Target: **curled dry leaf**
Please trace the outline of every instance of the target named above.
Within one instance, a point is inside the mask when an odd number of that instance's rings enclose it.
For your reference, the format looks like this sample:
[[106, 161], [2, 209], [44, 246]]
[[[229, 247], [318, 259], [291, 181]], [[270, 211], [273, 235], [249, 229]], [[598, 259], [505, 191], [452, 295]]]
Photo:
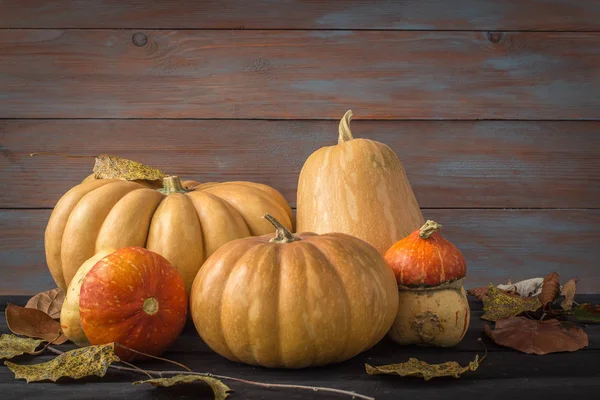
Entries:
[[201, 381], [209, 385], [213, 391], [215, 400], [223, 400], [227, 398], [228, 394], [231, 390], [230, 388], [219, 380], [211, 377], [198, 375], [189, 375], [181, 374], [166, 378], [159, 378], [140, 381], [133, 382], [134, 385], [147, 383], [157, 387], [169, 387], [181, 384], [187, 384], [199, 381]]
[[573, 309], [572, 308], [573, 315], [580, 321], [585, 322], [589, 322], [600, 323], [600, 305], [593, 305], [589, 303], [584, 303]]
[[501, 289], [508, 292], [512, 292], [524, 297], [535, 297], [541, 294], [544, 278], [539, 278], [533, 278], [513, 283], [509, 281], [506, 285], [498, 285], [497, 288]]
[[153, 181], [160, 180], [167, 175], [160, 170], [134, 161], [110, 155], [102, 154], [98, 156], [97, 155], [93, 169], [94, 174], [97, 179], [120, 179], [133, 181], [134, 180], [140, 180]]
[[8, 304], [5, 312], [8, 327], [13, 333], [33, 338], [38, 338], [56, 344], [63, 344], [67, 339], [61, 332], [60, 323], [52, 318], [47, 314], [37, 309], [20, 307], [13, 304]]
[[588, 336], [580, 327], [572, 325], [565, 328], [558, 320], [554, 319], [540, 321], [521, 317], [512, 317], [497, 321], [494, 329], [492, 330], [489, 325], [485, 324], [485, 332], [494, 342], [502, 346], [509, 347], [528, 354], [535, 354], [542, 355], [557, 352], [576, 351], [588, 346]]
[[47, 314], [54, 319], [59, 319], [61, 310], [65, 297], [65, 292], [58, 288], [39, 293], [31, 298], [27, 303], [25, 307], [39, 310]]
[[21, 365], [6, 361], [4, 362], [14, 374], [16, 379], [24, 379], [29, 382], [48, 380], [56, 382], [60, 377], [69, 377], [77, 379], [93, 375], [103, 377], [111, 363], [118, 362], [119, 358], [114, 354], [114, 344], [110, 344], [90, 346], [80, 348], [61, 354], [48, 362], [30, 365]]
[[565, 297], [563, 301], [561, 302], [561, 306], [563, 310], [570, 310], [572, 307], [574, 301], [574, 297], [576, 293], [576, 286], [578, 279], [572, 279], [563, 285], [561, 291], [561, 295]]
[[485, 356], [480, 359], [477, 354], [474, 360], [464, 367], [454, 361], [451, 361], [439, 364], [429, 364], [423, 361], [418, 360], [414, 358], [410, 358], [408, 362], [373, 367], [369, 364], [365, 364], [366, 372], [370, 375], [374, 375], [383, 374], [388, 375], [411, 376], [422, 378], [426, 381], [436, 377], [452, 377], [459, 378], [464, 373], [468, 371], [475, 371], [484, 360]]
[[37, 354], [36, 348], [45, 341], [41, 340], [28, 338], [22, 338], [14, 335], [2, 334], [0, 337], [0, 359], [8, 359], [25, 354]]
[[483, 300], [483, 298], [487, 296], [488, 291], [488, 287], [487, 286], [485, 287], [478, 287], [467, 290], [467, 294], [476, 298], [479, 300]]
[[501, 319], [517, 315], [527, 311], [537, 311], [541, 306], [541, 304], [537, 297], [524, 297], [508, 294], [490, 284], [488, 290], [488, 294], [483, 300], [484, 315], [480, 318], [491, 321], [497, 321]]
[[546, 276], [543, 281], [541, 293], [539, 297], [542, 306], [552, 303], [557, 299], [560, 293], [560, 285], [559, 276], [557, 272], [553, 272]]

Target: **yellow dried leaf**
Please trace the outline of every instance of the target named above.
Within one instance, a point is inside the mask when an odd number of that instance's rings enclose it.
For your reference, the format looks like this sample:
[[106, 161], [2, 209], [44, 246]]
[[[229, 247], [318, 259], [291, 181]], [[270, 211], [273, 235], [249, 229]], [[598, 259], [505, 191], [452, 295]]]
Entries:
[[45, 341], [41, 340], [28, 338], [22, 338], [14, 335], [6, 334], [2, 334], [0, 337], [0, 359], [8, 359], [25, 354], [37, 354], [36, 350], [39, 345]]
[[518, 315], [526, 311], [537, 311], [542, 305], [537, 297], [524, 297], [508, 294], [490, 284], [487, 295], [483, 300], [484, 315], [480, 318], [491, 321], [497, 321], [501, 319]]
[[102, 154], [96, 157], [95, 164], [93, 170], [94, 174], [97, 179], [120, 179], [132, 181], [135, 180], [140, 180], [153, 181], [160, 180], [167, 175], [158, 169], [130, 160], [110, 155]]
[[410, 358], [408, 362], [373, 367], [365, 363], [366, 372], [370, 375], [376, 375], [383, 374], [388, 375], [411, 376], [422, 378], [426, 381], [436, 377], [452, 377], [459, 378], [464, 373], [468, 371], [475, 371], [483, 360], [485, 356], [480, 360], [477, 354], [475, 360], [470, 362], [467, 366], [463, 367], [455, 361], [451, 361], [439, 364], [429, 364], [423, 361], [418, 360], [414, 358]]
[[227, 398], [231, 389], [219, 380], [208, 376], [194, 375], [181, 374], [166, 378], [159, 378], [133, 382], [134, 385], [146, 383], [151, 384], [156, 387], [168, 387], [180, 384], [185, 384], [202, 381], [208, 384], [212, 389], [214, 393], [214, 400], [223, 400]]
[[31, 382], [47, 380], [56, 381], [62, 377], [69, 377], [77, 379], [93, 375], [103, 377], [111, 363], [120, 361], [114, 352], [114, 343], [109, 344], [90, 346], [85, 347], [66, 352], [56, 357], [52, 360], [48, 362], [30, 365], [19, 365], [5, 360], [5, 365], [15, 374], [15, 378], [20, 379], [25, 379], [28, 383]]

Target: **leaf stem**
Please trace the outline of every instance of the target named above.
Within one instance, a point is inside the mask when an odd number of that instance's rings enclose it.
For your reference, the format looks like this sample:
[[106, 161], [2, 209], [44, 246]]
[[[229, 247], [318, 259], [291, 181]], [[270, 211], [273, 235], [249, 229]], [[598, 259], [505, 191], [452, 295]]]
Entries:
[[[124, 367], [110, 364], [108, 368], [116, 370], [143, 374], [151, 377], [154, 376], [162, 377], [165, 375], [190, 375], [205, 376], [223, 380], [227, 380], [268, 388], [294, 389], [307, 390], [318, 392], [322, 392], [335, 393], [350, 396], [354, 399], [373, 400], [377, 400], [373, 397], [364, 395], [351, 391], [325, 387], [286, 384], [266, 383], [247, 380], [244, 379], [209, 373], [202, 373], [190, 371], [163, 371], [145, 370], [138, 367], [133, 368], [129, 367]], [[48, 345], [47, 350], [58, 355], [62, 354], [65, 352]], [[130, 366], [131, 364], [122, 362]]]

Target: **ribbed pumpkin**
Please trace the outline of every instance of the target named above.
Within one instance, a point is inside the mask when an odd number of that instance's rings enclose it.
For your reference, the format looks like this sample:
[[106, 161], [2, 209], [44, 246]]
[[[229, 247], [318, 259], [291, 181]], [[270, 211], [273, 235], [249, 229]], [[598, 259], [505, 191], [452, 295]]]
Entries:
[[72, 188], [57, 203], [50, 217], [45, 234], [45, 246], [47, 263], [56, 284], [65, 291], [81, 264], [103, 248], [144, 247], [165, 257], [182, 275], [188, 291], [197, 272], [205, 260], [219, 247], [231, 240], [254, 235], [261, 235], [274, 231], [273, 226], [260, 217], [266, 212], [272, 213], [289, 228], [293, 228], [293, 213], [288, 203], [278, 191], [268, 186], [251, 182], [199, 183], [192, 181], [181, 183], [178, 177], [170, 176], [163, 179], [163, 189], [156, 190], [140, 183], [114, 179], [89, 180]]
[[270, 216], [265, 216], [277, 226], [277, 234], [236, 240], [224, 245], [207, 260], [195, 279], [190, 295], [190, 310], [195, 326], [203, 340], [216, 352], [230, 360], [269, 367], [300, 368], [344, 361], [373, 346], [385, 336], [395, 317], [398, 305], [398, 293], [393, 273], [381, 255], [371, 246], [362, 240], [340, 233], [317, 235], [313, 233], [292, 234]]
[[300, 174], [297, 196], [297, 231], [307, 231], [319, 233], [338, 232], [346, 233], [364, 240], [372, 245], [382, 254], [393, 244], [423, 224], [423, 217], [402, 164], [392, 149], [383, 143], [367, 139], [353, 138], [350, 128], [352, 112], [348, 111], [340, 121], [338, 144], [321, 148], [313, 153], [305, 162]]

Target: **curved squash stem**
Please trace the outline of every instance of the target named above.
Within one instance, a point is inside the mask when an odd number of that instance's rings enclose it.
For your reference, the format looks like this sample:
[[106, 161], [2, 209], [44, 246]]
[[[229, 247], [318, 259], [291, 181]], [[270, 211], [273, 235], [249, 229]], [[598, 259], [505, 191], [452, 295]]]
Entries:
[[288, 243], [301, 240], [300, 238], [294, 235], [283, 225], [279, 221], [269, 214], [268, 213], [263, 215], [263, 218], [267, 219], [276, 229], [276, 236], [269, 242], [280, 243]]
[[351, 132], [350, 126], [350, 122], [352, 118], [353, 114], [351, 110], [348, 110], [344, 115], [340, 121], [339, 126], [339, 131], [338, 144], [341, 144], [345, 142], [353, 139], [353, 136]]
[[[294, 389], [309, 390], [315, 392], [325, 392], [341, 394], [349, 396], [354, 399], [375, 400], [375, 398], [373, 397], [362, 395], [352, 391], [323, 387], [286, 384], [276, 384], [252, 381], [239, 378], [232, 377], [207, 373], [180, 371], [165, 371], [143, 370], [139, 367], [133, 368], [120, 366], [110, 364], [108, 368], [120, 371], [124, 371], [145, 374], [143, 375], [162, 377], [165, 375], [190, 375], [205, 376], [223, 380], [227, 380], [268, 388]], [[63, 354], [64, 352], [48, 345], [47, 350], [58, 355]]]
[[427, 220], [425, 224], [421, 227], [419, 233], [419, 237], [422, 239], [427, 239], [434, 233], [442, 228], [442, 225], [439, 224], [434, 221], [431, 220]]

